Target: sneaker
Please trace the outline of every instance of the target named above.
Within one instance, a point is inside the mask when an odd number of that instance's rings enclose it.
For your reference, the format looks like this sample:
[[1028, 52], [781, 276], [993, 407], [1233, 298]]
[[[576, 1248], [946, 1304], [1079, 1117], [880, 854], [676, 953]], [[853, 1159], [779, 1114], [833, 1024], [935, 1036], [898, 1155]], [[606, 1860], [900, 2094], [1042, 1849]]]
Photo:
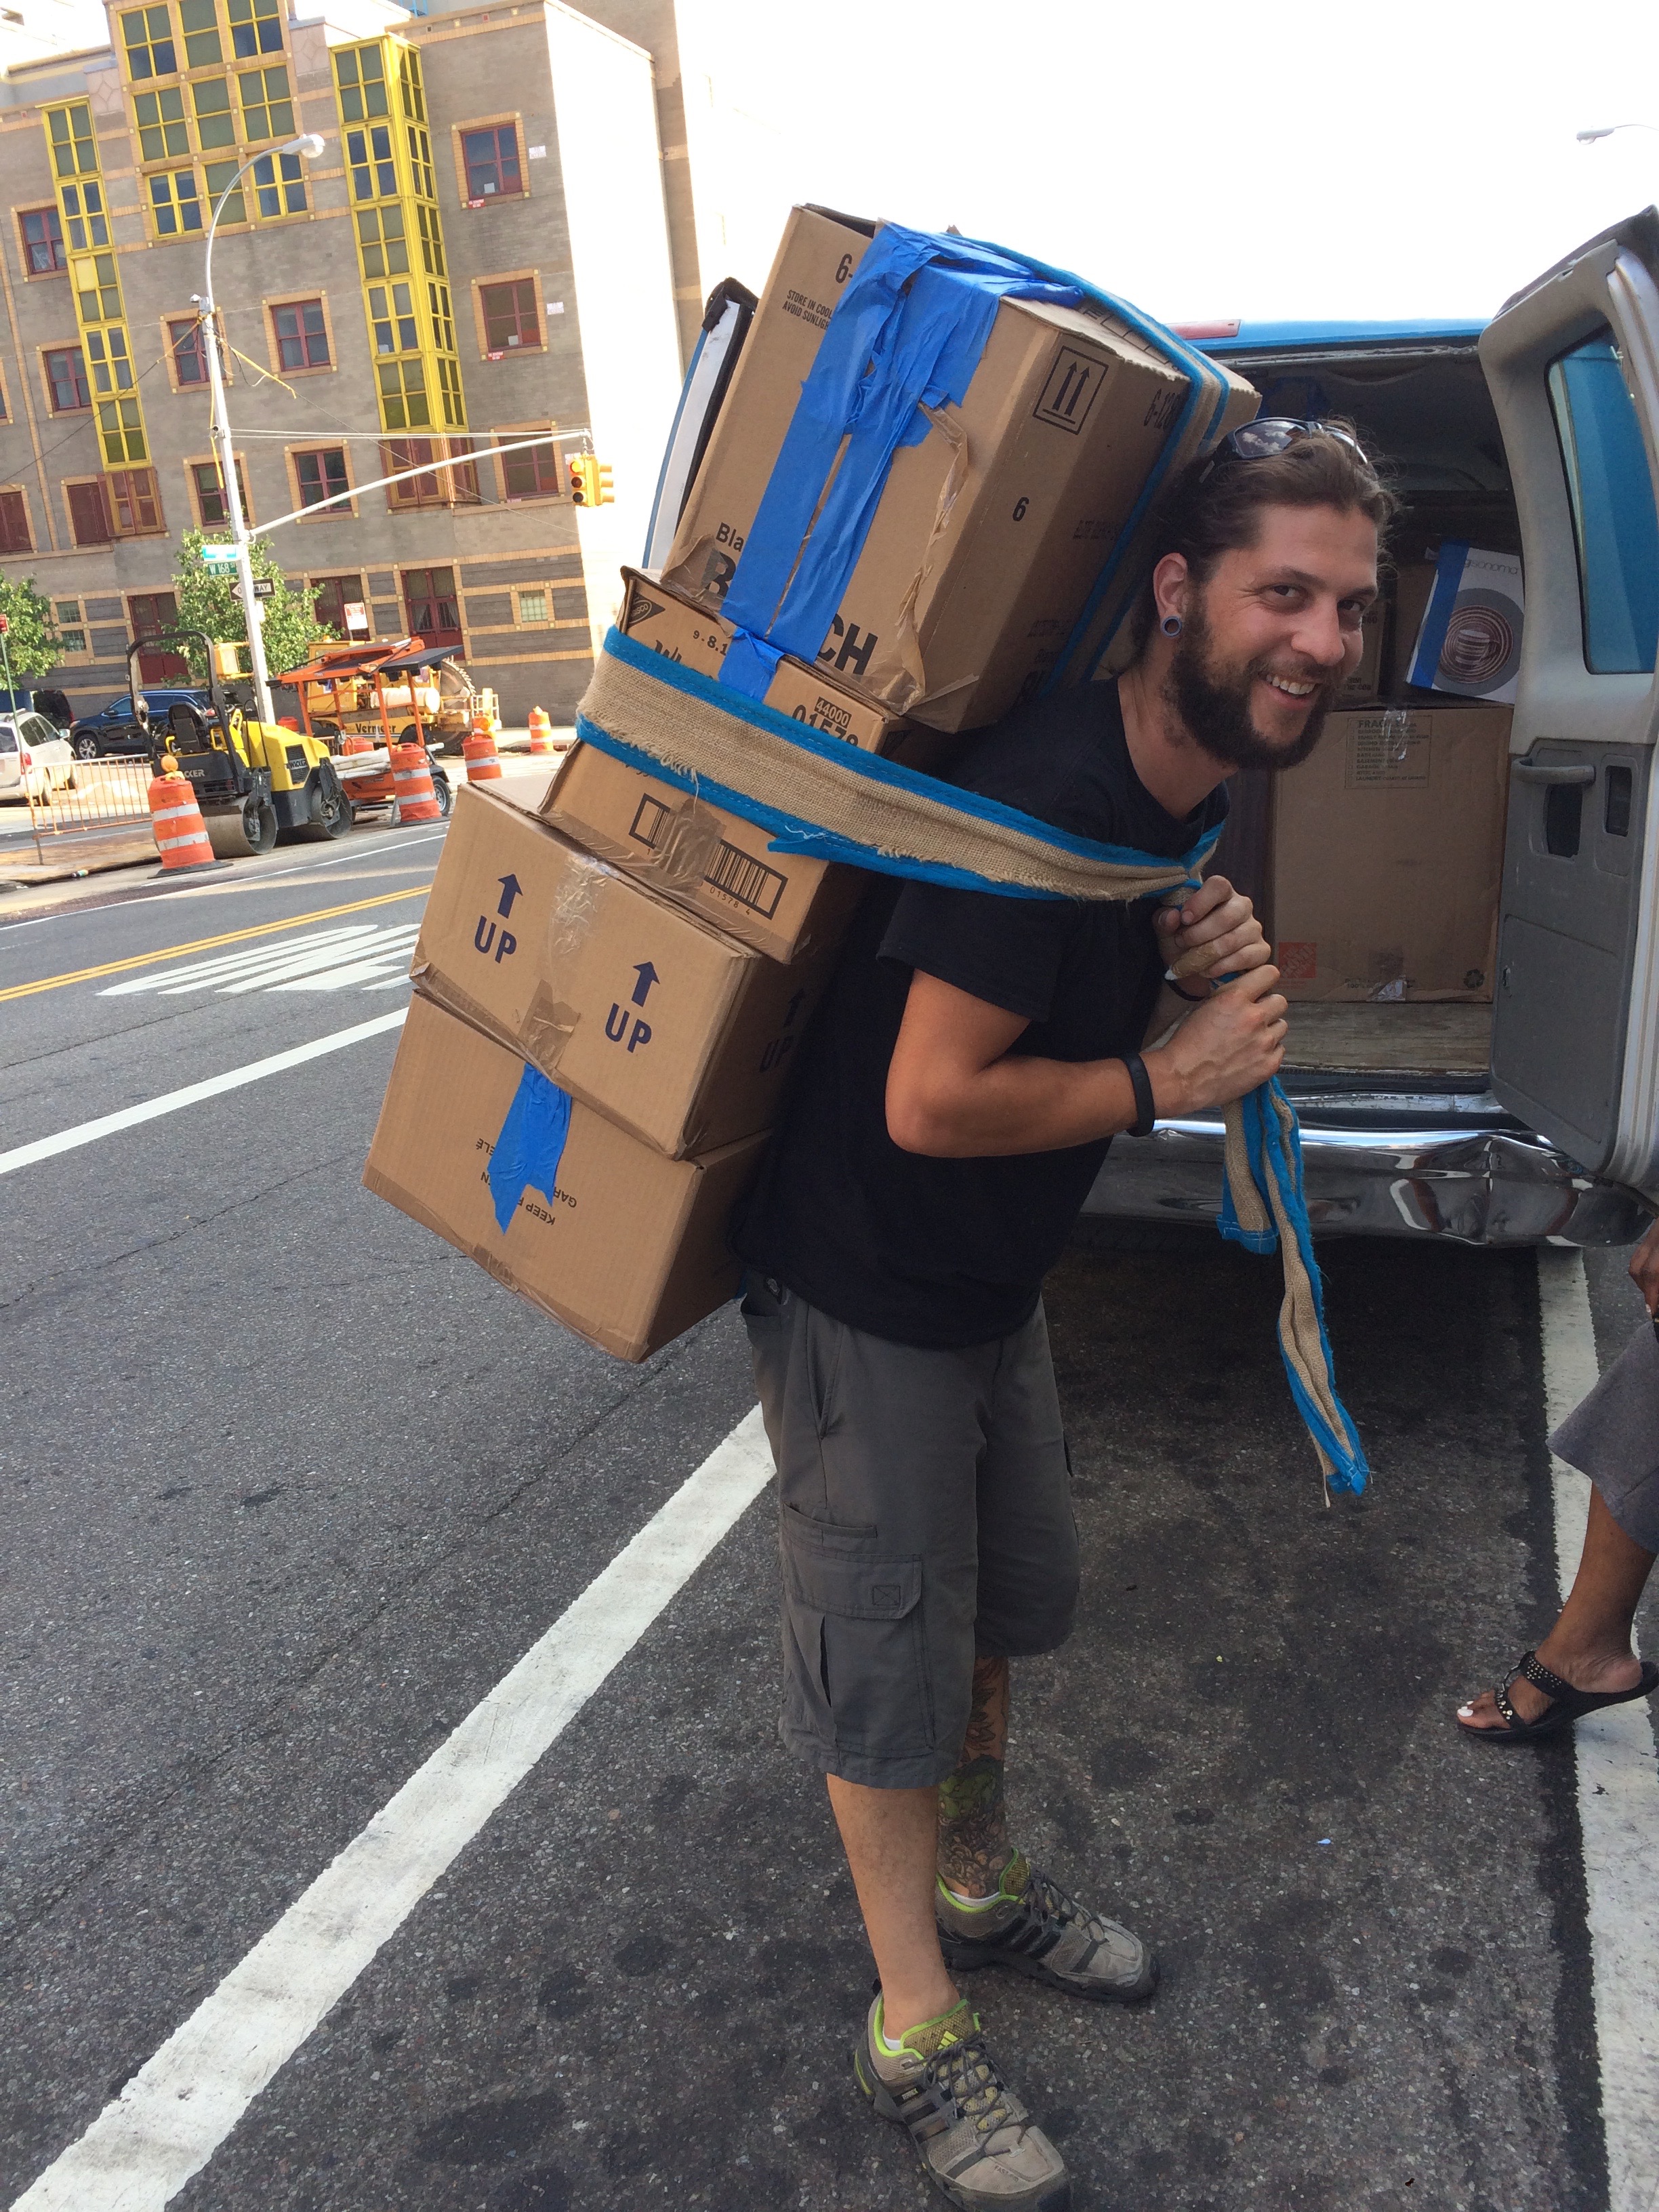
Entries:
[[1150, 1995], [1158, 1982], [1158, 1963], [1151, 1950], [1127, 1929], [1086, 1910], [1017, 1851], [1003, 1872], [995, 1899], [981, 1905], [967, 1905], [937, 1881], [935, 1903], [942, 1952], [950, 1970], [965, 1972], [1000, 1964], [1076, 1996], [1095, 2000], [1134, 2001]]
[[951, 2203], [967, 2212], [1069, 2212], [1072, 2196], [1062, 2159], [1006, 2084], [985, 2043], [978, 2019], [963, 2000], [949, 2013], [907, 2031], [895, 2051], [882, 2033], [882, 1999], [878, 1993], [854, 2054], [854, 2074], [878, 2115], [906, 2130], [924, 2171]]

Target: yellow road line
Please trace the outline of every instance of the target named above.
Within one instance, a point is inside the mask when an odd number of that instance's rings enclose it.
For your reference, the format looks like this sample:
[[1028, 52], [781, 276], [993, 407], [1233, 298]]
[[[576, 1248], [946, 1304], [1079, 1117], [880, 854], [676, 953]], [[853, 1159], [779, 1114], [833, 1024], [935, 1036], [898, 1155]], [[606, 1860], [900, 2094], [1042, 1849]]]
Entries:
[[0, 1002], [219, 947], [231, 943], [252, 939], [416, 896], [425, 897], [430, 886], [424, 885], [376, 896], [296, 917], [255, 925], [173, 947], [120, 959], [37, 981], [0, 988]]

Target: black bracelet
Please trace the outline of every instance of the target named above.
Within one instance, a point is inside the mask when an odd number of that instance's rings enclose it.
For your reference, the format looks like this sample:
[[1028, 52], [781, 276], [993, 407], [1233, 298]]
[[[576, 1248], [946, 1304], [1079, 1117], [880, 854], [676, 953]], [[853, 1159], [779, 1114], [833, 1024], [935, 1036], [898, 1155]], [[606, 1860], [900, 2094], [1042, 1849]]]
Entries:
[[1166, 986], [1178, 997], [1189, 1003], [1204, 1003], [1212, 994], [1212, 988], [1207, 987], [1200, 992], [1195, 993], [1185, 990], [1173, 976], [1165, 976]]
[[1133, 1091], [1137, 1110], [1137, 1119], [1127, 1133], [1141, 1138], [1151, 1136], [1155, 1129], [1157, 1115], [1151, 1080], [1141, 1055], [1133, 1053], [1124, 1058]]

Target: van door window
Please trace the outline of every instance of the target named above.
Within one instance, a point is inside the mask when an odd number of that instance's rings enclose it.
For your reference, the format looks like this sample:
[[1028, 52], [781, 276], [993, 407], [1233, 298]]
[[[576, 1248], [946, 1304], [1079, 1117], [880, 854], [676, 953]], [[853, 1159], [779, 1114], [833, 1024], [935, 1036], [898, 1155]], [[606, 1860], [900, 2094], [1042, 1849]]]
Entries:
[[1551, 363], [1548, 386], [1569, 488], [1580, 574], [1584, 659], [1588, 670], [1600, 673], [1653, 672], [1659, 630], [1659, 526], [1638, 413], [1626, 384], [1622, 356], [1606, 328]]

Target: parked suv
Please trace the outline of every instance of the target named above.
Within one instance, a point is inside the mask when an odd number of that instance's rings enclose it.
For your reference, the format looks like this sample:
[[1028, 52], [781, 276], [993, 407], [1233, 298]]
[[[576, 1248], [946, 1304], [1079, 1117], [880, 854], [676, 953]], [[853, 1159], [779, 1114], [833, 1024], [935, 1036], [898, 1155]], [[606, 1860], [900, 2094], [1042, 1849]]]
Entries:
[[[1415, 1005], [1387, 990], [1372, 1001], [1293, 1003], [1284, 1082], [1301, 1116], [1309, 1211], [1316, 1229], [1496, 1244], [1632, 1242], [1659, 1203], [1659, 780], [1652, 774], [1659, 708], [1655, 668], [1659, 611], [1659, 211], [1650, 210], [1598, 237], [1509, 301], [1490, 324], [1213, 325], [1189, 336], [1259, 386], [1266, 414], [1348, 416], [1393, 470], [1405, 503], [1395, 552], [1419, 569], [1447, 539], [1523, 557], [1525, 615], [1510, 744], [1506, 843], [1494, 907], [1496, 963], [1490, 1003]], [[1117, 1138], [1085, 1210], [1091, 1217], [1173, 1224], [1213, 1220], [1220, 1194], [1222, 1125], [1206, 1115], [1162, 1123], [1149, 1139]], [[1218, 866], [1259, 898], [1267, 885], [1270, 807], [1265, 781], [1241, 776]], [[1439, 693], [1398, 688], [1408, 635], [1394, 639], [1395, 692], [1414, 710], [1454, 704]], [[1422, 611], [1400, 607], [1397, 633]]]
[[[125, 691], [91, 714], [75, 720], [69, 733], [75, 758], [88, 761], [106, 755], [143, 753], [149, 750], [149, 741], [134, 718], [130, 696]], [[210, 705], [206, 689], [155, 686], [145, 686], [142, 695], [148, 702], [153, 726], [166, 726], [169, 709], [174, 702], [184, 702], [207, 712]]]
[[73, 785], [73, 759], [68, 740], [45, 716], [33, 712], [0, 714], [0, 799], [47, 796], [52, 789]]

